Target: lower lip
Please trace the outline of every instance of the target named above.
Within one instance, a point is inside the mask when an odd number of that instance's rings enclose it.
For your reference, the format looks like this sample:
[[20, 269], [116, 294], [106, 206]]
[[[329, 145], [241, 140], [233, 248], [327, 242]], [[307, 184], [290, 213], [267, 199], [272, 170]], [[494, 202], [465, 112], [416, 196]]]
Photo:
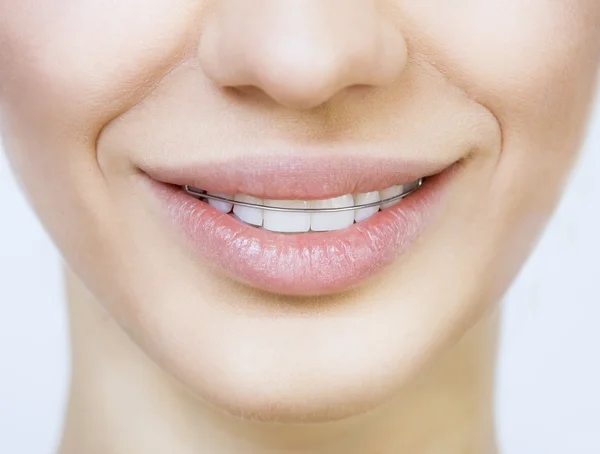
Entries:
[[440, 212], [441, 202], [457, 167], [456, 165], [437, 175], [429, 178], [420, 189], [395, 205], [345, 229], [335, 231], [292, 234], [281, 234], [250, 226], [189, 195], [178, 187], [149, 179], [154, 192], [162, 202], [163, 209], [178, 229], [183, 232], [187, 242], [200, 257], [234, 280], [258, 289], [278, 294], [301, 296], [329, 294], [349, 290], [395, 261], [403, 254]]

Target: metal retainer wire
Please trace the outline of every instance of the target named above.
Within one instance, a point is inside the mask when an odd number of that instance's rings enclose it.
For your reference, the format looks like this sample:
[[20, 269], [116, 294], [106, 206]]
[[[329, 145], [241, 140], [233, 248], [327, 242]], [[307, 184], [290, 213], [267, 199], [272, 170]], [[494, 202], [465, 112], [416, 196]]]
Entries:
[[252, 208], [257, 208], [270, 211], [289, 212], [314, 213], [339, 212], [344, 211], [355, 210], [372, 207], [397, 201], [403, 199], [417, 190], [423, 185], [424, 179], [420, 178], [416, 183], [415, 187], [398, 195], [380, 201], [344, 207], [326, 208], [301, 208], [281, 207], [269, 206], [240, 201], [205, 193], [207, 192], [187, 185], [182, 187], [187, 193], [197, 198], [202, 198], [214, 200]]

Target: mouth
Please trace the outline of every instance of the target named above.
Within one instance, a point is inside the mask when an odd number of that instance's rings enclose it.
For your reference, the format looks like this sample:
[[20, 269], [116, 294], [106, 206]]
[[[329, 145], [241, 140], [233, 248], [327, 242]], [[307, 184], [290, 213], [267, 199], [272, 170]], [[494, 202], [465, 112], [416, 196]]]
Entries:
[[441, 201], [460, 162], [445, 164], [410, 164], [404, 162], [332, 159], [319, 161], [306, 159], [246, 160], [209, 165], [142, 169], [163, 212], [182, 236], [183, 243], [209, 268], [243, 284], [268, 292], [293, 296], [321, 295], [348, 291], [392, 263], [410, 247], [441, 210]]
[[424, 178], [407, 184], [393, 186], [380, 191], [344, 195], [327, 199], [315, 200], [281, 200], [263, 199], [248, 195], [242, 194], [231, 195], [211, 193], [201, 189], [184, 186], [183, 190], [192, 196], [208, 204], [218, 211], [225, 214], [231, 214], [235, 219], [248, 225], [274, 232], [285, 233], [301, 233], [331, 231], [344, 229], [355, 223], [361, 222], [369, 218], [378, 212], [392, 207], [402, 199], [416, 191], [422, 186]]

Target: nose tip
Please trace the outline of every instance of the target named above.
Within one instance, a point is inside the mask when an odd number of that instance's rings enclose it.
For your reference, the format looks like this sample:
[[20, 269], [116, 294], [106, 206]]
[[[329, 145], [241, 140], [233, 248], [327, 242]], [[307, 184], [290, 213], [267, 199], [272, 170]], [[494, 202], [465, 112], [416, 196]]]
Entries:
[[371, 39], [355, 45], [348, 41], [338, 46], [331, 40], [319, 40], [314, 37], [305, 37], [297, 35], [286, 40], [280, 39], [276, 41], [269, 40], [262, 46], [255, 48], [257, 52], [248, 56], [236, 77], [227, 82], [229, 86], [239, 86], [250, 85], [259, 89], [278, 103], [290, 108], [301, 109], [309, 109], [325, 103], [337, 94], [354, 86], [384, 86], [392, 83], [400, 72], [405, 59], [402, 54], [403, 48], [377, 48], [381, 44]]
[[338, 3], [319, 0], [289, 3], [283, 2], [289, 7], [275, 6], [281, 0], [264, 0], [255, 3], [261, 6], [245, 7], [242, 12], [233, 8], [221, 8], [206, 26], [199, 47], [200, 62], [205, 74], [219, 86], [236, 88], [242, 90], [252, 86], [282, 106], [297, 109], [309, 109], [324, 104], [337, 94], [354, 86], [382, 87], [391, 84], [400, 74], [406, 63], [406, 43], [401, 33], [376, 10], [371, 6], [373, 2], [358, 0], [344, 0], [344, 8], [331, 6]]

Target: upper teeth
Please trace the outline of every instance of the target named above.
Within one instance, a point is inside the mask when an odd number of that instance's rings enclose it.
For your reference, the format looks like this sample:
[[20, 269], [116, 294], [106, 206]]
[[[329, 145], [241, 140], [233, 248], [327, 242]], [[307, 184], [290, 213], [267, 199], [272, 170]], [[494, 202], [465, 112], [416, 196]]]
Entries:
[[[345, 211], [329, 212], [294, 212], [265, 210], [260, 208], [238, 205], [223, 201], [208, 199], [208, 203], [220, 212], [229, 213], [233, 210], [233, 214], [243, 222], [275, 232], [290, 233], [298, 233], [312, 231], [326, 231], [339, 230], [350, 226], [355, 222], [359, 222], [369, 218], [382, 209], [386, 209], [400, 201], [397, 201], [371, 207]], [[405, 193], [419, 186], [417, 181], [406, 185], [393, 186], [384, 190], [365, 193], [349, 194], [329, 199], [308, 201], [302, 200], [277, 200], [263, 199], [241, 194], [237, 194], [233, 197], [222, 194], [212, 193], [207, 194], [242, 202], [275, 207], [309, 209], [346, 207], [362, 205], [387, 199]]]

